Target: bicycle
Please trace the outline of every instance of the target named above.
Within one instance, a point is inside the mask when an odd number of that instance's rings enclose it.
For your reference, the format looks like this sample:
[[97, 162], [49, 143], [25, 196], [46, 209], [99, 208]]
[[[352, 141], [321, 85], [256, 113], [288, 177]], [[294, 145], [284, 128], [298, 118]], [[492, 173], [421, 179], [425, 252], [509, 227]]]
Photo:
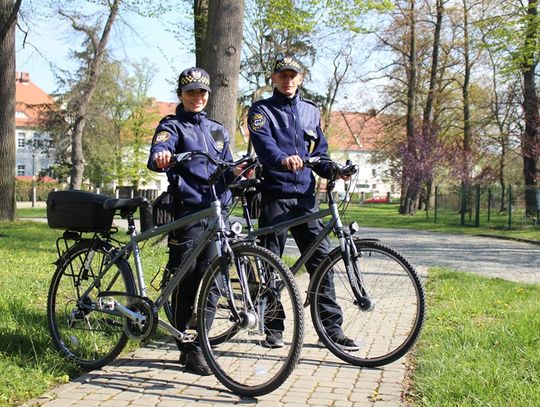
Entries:
[[[331, 179], [327, 180], [326, 193], [329, 208], [314, 213], [258, 229], [254, 227], [245, 193], [257, 187], [257, 179], [244, 180], [232, 185], [240, 199], [248, 232], [245, 239], [255, 244], [260, 244], [260, 237], [313, 220], [330, 216], [320, 235], [296, 261], [290, 270], [296, 275], [322, 241], [333, 232], [339, 243], [320, 264], [310, 279], [305, 306], [309, 305], [313, 324], [321, 342], [337, 357], [350, 364], [363, 367], [373, 367], [385, 365], [398, 359], [407, 353], [417, 339], [423, 324], [426, 304], [423, 286], [414, 267], [398, 252], [373, 238], [360, 238], [355, 235], [359, 229], [356, 221], [344, 227], [340, 214], [345, 212], [348, 206], [347, 193], [342, 201], [342, 209], [339, 208], [333, 193], [338, 175], [351, 176], [357, 172], [357, 167], [350, 163], [344, 166], [327, 158], [315, 157], [304, 161], [305, 167], [312, 167], [323, 160], [329, 162], [333, 169]], [[354, 339], [360, 349], [348, 350], [335, 343], [326, 330], [320, 307], [328, 296], [325, 282], [328, 278], [333, 280], [335, 287], [335, 298], [343, 312], [342, 328], [345, 336]]]
[[[217, 168], [209, 177], [212, 202], [210, 207], [161, 226], [148, 224], [144, 209], [150, 206], [145, 198], [117, 199], [76, 191], [63, 191], [51, 193], [46, 204], [49, 227], [67, 229], [56, 243], [59, 257], [49, 290], [47, 311], [48, 323], [54, 345], [65, 356], [87, 371], [101, 367], [116, 359], [129, 340], [147, 341], [159, 326], [175, 338], [186, 343], [198, 339], [204, 356], [212, 372], [225, 387], [240, 395], [255, 396], [266, 394], [278, 388], [288, 377], [298, 362], [303, 338], [303, 312], [300, 295], [290, 271], [278, 257], [265, 249], [234, 240], [234, 232], [227, 228], [220, 202], [216, 195], [215, 185], [224, 169], [239, 165], [245, 158], [234, 163], [217, 161], [201, 151], [174, 155], [174, 166], [199, 156], [205, 157]], [[209, 224], [186, 261], [159, 290], [156, 298], [150, 299], [147, 294], [142, 264], [141, 243], [206, 218]], [[196, 332], [181, 332], [158, 316], [158, 312], [167, 302], [175, 288], [195, 262], [208, 242], [215, 244], [218, 253], [203, 277], [195, 306]], [[263, 317], [278, 300], [285, 303], [289, 315], [285, 322], [287, 338], [284, 348], [277, 350], [264, 347], [265, 329]], [[113, 236], [119, 230], [111, 225], [116, 212], [127, 221], [129, 241], [124, 243]], [[224, 325], [234, 326], [234, 336], [223, 337], [219, 344], [211, 344], [209, 339], [222, 330]], [[134, 216], [138, 208], [141, 212], [141, 232], [137, 233]], [[135, 266], [134, 273], [130, 260]]]

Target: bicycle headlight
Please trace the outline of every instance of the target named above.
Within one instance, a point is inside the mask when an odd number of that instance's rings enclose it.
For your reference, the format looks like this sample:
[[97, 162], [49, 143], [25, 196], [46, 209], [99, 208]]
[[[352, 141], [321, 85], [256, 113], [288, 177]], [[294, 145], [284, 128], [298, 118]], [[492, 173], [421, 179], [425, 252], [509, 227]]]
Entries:
[[235, 222], [231, 224], [230, 230], [235, 236], [239, 236], [242, 232], [242, 226], [239, 222]]
[[349, 226], [349, 230], [351, 235], [353, 235], [359, 230], [359, 226], [357, 222], [355, 221], [353, 221]]

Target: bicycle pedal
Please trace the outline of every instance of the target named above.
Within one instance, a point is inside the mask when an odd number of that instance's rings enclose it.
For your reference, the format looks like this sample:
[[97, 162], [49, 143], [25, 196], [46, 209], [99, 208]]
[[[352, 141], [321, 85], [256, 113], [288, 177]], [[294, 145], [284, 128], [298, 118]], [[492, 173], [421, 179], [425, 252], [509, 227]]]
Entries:
[[195, 333], [184, 333], [182, 338], [181, 341], [183, 343], [190, 343], [194, 342], [197, 336], [197, 334]]

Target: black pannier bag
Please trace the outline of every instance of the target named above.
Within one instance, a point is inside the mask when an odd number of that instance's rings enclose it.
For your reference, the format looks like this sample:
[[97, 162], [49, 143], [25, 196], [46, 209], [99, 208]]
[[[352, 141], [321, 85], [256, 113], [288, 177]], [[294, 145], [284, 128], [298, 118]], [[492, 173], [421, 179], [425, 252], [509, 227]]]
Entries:
[[256, 219], [260, 218], [262, 201], [262, 196], [260, 192], [256, 190], [250, 190], [245, 192], [249, 213], [251, 219]]
[[152, 204], [153, 220], [153, 226], [160, 226], [174, 221], [174, 216], [175, 212], [174, 207], [174, 202], [173, 195], [168, 192], [164, 192], [154, 200]]
[[97, 232], [109, 230], [112, 225], [115, 210], [104, 210], [103, 203], [111, 197], [84, 191], [72, 190], [66, 191], [56, 191], [49, 193], [47, 200], [47, 220], [50, 228], [65, 229], [82, 232]]
[[153, 209], [151, 203], [147, 203], [139, 207], [140, 215], [140, 226], [141, 232], [144, 232], [154, 228], [153, 217]]

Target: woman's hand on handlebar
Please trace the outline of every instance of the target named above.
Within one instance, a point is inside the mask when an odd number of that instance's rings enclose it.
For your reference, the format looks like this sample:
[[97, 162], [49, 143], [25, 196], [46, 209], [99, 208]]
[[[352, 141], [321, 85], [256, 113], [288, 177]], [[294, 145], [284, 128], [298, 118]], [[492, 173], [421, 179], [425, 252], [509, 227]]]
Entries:
[[245, 162], [235, 166], [232, 170], [234, 175], [237, 177], [241, 175], [245, 177], [245, 178], [249, 178], [253, 175], [254, 171], [253, 167], [244, 172], [245, 168], [249, 164]]
[[157, 168], [162, 169], [166, 168], [167, 167], [171, 164], [171, 159], [172, 155], [170, 151], [166, 150], [164, 150], [155, 153], [153, 159], [155, 163]]

